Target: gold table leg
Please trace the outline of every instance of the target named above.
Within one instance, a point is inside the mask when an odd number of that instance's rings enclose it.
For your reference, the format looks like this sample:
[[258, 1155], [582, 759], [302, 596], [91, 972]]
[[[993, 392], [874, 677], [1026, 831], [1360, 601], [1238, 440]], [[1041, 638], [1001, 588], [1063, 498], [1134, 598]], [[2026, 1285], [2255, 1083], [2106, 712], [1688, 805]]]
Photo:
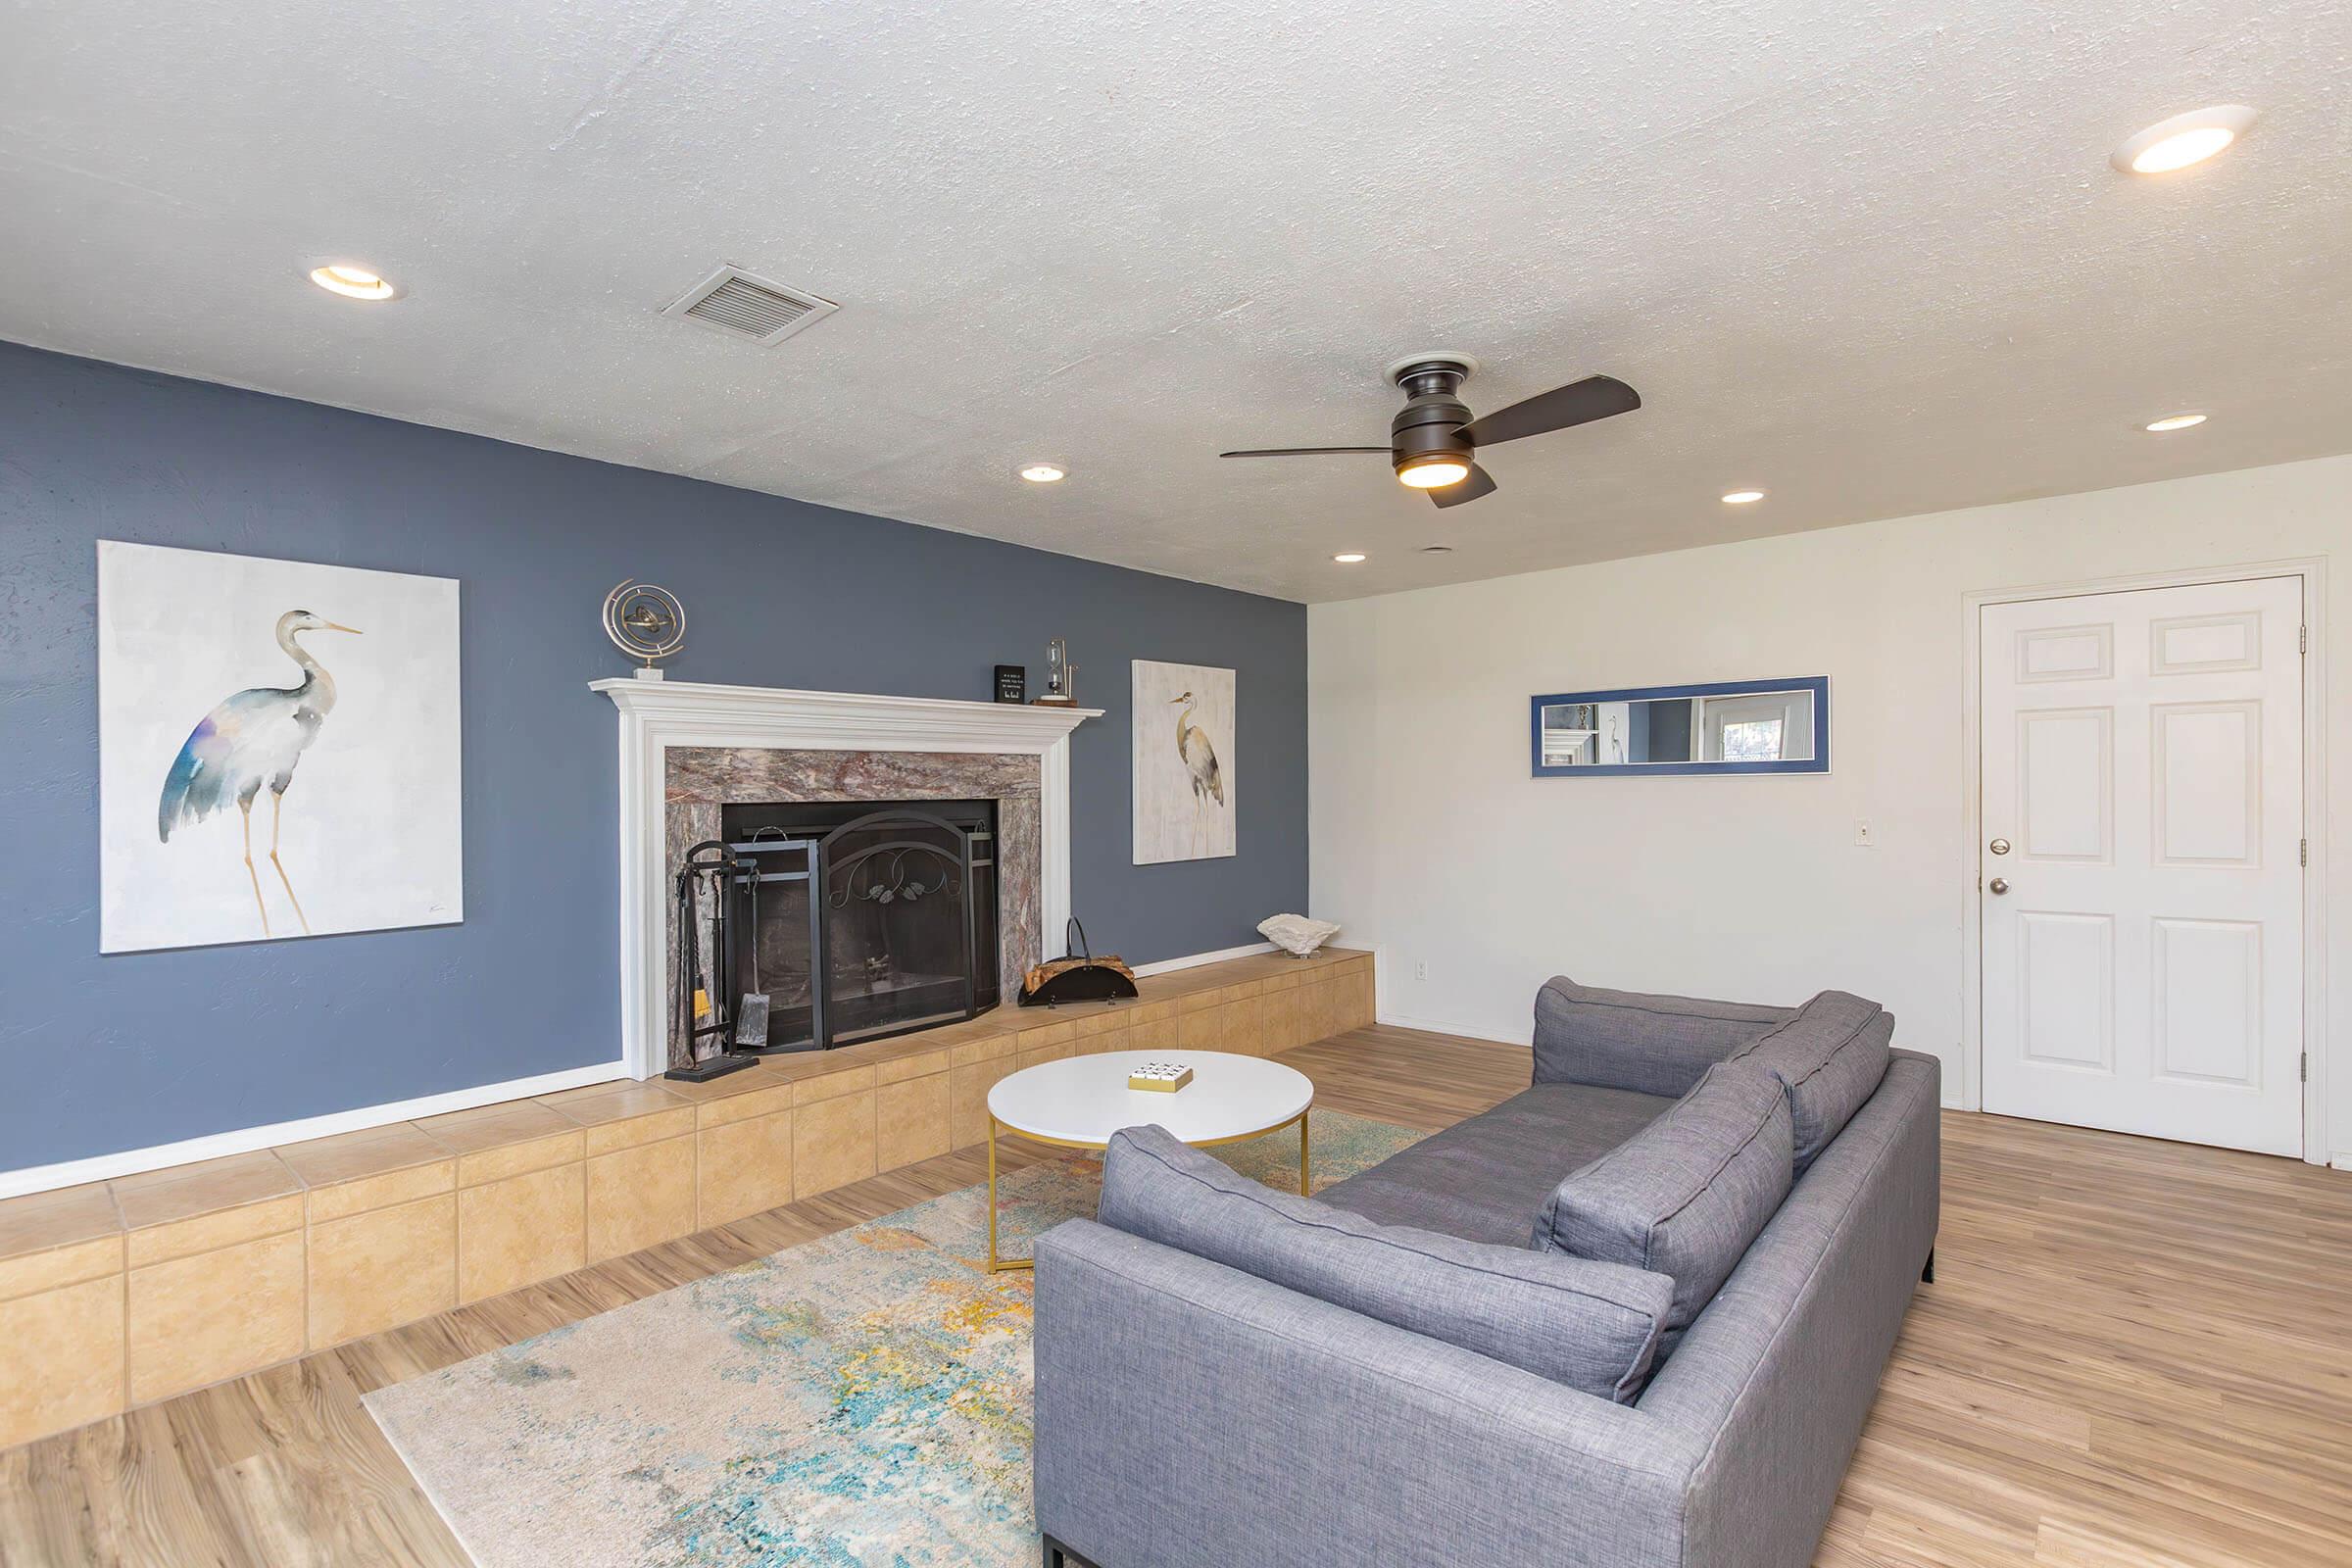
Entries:
[[988, 1266], [991, 1273], [1033, 1269], [1033, 1259], [1002, 1259], [999, 1254], [998, 1240], [998, 1160], [997, 1142], [1000, 1130], [999, 1123], [992, 1113], [989, 1118], [988, 1239]]
[[1299, 1191], [1302, 1197], [1310, 1196], [1308, 1114], [1302, 1111], [1299, 1120], [1299, 1160], [1300, 1166]]

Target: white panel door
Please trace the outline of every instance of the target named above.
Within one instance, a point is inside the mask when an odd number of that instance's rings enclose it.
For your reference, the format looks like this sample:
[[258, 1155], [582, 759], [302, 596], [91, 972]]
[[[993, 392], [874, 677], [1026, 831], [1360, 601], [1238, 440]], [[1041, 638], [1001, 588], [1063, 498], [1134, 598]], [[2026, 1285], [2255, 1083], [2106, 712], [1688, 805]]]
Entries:
[[1987, 1111], [2298, 1156], [2303, 1151], [2301, 582], [2287, 577], [1985, 606], [1981, 612], [1983, 1102]]

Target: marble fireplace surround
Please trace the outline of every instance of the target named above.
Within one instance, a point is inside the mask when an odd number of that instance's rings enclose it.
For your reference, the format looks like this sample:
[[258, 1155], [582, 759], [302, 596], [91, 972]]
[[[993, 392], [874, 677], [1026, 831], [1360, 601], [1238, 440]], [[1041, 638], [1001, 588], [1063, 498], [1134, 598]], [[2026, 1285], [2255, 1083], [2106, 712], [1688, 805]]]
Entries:
[[[1042, 952], [1040, 878], [1040, 761], [1030, 755], [674, 747], [667, 752], [665, 787], [665, 877], [672, 877], [692, 845], [720, 837], [722, 806], [733, 804], [994, 800], [999, 808], [994, 852], [999, 899], [999, 980], [1002, 995], [1009, 999]], [[673, 1064], [687, 1061], [674, 998], [665, 992], [668, 1053]], [[674, 976], [677, 939], [675, 902], [665, 902], [664, 976]]]
[[649, 1078], [669, 1066], [672, 1030], [670, 877], [685, 846], [717, 835], [719, 807], [726, 802], [994, 799], [998, 805], [1001, 972], [1010, 984], [1041, 952], [1046, 933], [1059, 931], [1069, 912], [1068, 734], [1098, 710], [612, 678], [591, 684], [614, 702], [619, 720], [622, 1061], [633, 1078]]

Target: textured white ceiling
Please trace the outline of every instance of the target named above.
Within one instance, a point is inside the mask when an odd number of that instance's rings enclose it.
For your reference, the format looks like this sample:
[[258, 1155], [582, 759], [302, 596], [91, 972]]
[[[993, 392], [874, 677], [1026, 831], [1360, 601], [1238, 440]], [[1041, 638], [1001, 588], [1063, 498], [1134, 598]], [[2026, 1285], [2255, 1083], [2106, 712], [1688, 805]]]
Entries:
[[[805, 498], [1297, 599], [1330, 599], [1929, 510], [2301, 458], [2352, 448], [2352, 15], [2339, 0], [1975, 0], [1940, 7], [1890, 0], [1631, 0], [1618, 6], [1006, 0], [894, 8], [863, 0], [424, 0], [359, 8], [297, 0], [17, 0], [0, 15], [0, 337]], [[1597, 369], [1632, 381], [1648, 406], [1619, 420], [1492, 450], [1500, 495], [1441, 514], [1370, 458], [1220, 464], [1222, 447], [1385, 440], [1390, 357], [1433, 345], [1483, 359], [1466, 398], [1481, 411]], [[770, 351], [655, 314], [722, 258], [840, 300], [840, 313]], [[2127, 133], [2180, 110], [2234, 99], [2265, 111], [2250, 137], [2215, 163], [2161, 180], [2118, 175], [2105, 158]], [[302, 283], [296, 263], [331, 253], [368, 262], [409, 287], [400, 303], [360, 307]], [[2157, 439], [2136, 426], [2182, 406], [2214, 412], [2201, 430]], [[1030, 457], [1065, 461], [1072, 478], [1049, 490], [1011, 475]], [[1769, 488], [1761, 507], [1723, 508], [1722, 490]]]

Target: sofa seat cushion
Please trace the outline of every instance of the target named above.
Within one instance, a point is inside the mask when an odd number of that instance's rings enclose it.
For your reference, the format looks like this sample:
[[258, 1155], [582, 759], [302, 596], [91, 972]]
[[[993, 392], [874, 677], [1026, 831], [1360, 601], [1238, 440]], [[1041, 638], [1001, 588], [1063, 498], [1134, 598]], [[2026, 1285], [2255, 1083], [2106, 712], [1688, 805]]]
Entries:
[[1786, 1096], [1777, 1079], [1762, 1067], [1727, 1062], [1711, 1068], [1690, 1093], [1631, 1139], [1561, 1181], [1535, 1217], [1533, 1248], [1669, 1274], [1675, 1283], [1661, 1352], [1667, 1349], [1706, 1305], [1783, 1203], [1791, 1186], [1791, 1118]]
[[1877, 1089], [1888, 1065], [1894, 1020], [1877, 1003], [1841, 992], [1824, 991], [1803, 1005], [1788, 1020], [1741, 1051], [1737, 1058], [1766, 1068], [1780, 1079], [1790, 1102], [1794, 1142], [1793, 1171], [1800, 1176]]
[[1546, 1084], [1530, 1089], [1492, 1109], [1417, 1143], [1369, 1169], [1323, 1191], [1321, 1200], [1380, 1224], [1411, 1226], [1474, 1242], [1525, 1247], [1531, 1218], [1562, 1177], [1624, 1142], [1672, 1105], [1671, 1098], [1574, 1084]]
[[1480, 1244], [1403, 1227], [1382, 1226], [1311, 1199], [1272, 1191], [1153, 1125], [1115, 1133], [1105, 1152], [1099, 1223], [1229, 1267], [1404, 1330], [1468, 1349], [1605, 1399], [1630, 1403], [1646, 1382], [1673, 1291], [1672, 1281], [1632, 1267]]
[[1615, 991], [1580, 985], [1565, 976], [1554, 976], [1540, 989], [1535, 1005], [1533, 1081], [1540, 1084], [1564, 1082], [1602, 1085], [1676, 1099], [1689, 1091], [1708, 1067], [1753, 1042], [1793, 1016], [1791, 1008], [1675, 996]]

